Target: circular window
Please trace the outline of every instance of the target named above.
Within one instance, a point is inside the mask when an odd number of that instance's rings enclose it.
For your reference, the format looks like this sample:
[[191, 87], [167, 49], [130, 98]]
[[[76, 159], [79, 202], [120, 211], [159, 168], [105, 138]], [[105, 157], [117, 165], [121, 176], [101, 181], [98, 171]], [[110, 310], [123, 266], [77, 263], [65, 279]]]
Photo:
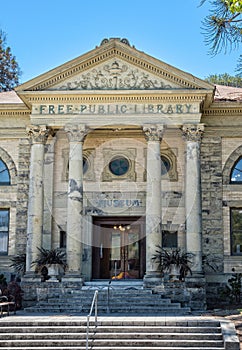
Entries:
[[161, 156], [161, 175], [164, 175], [168, 173], [171, 167], [170, 161], [165, 157], [163, 156]]
[[87, 172], [88, 168], [88, 162], [86, 158], [84, 156], [83, 158], [83, 174], [85, 174]]
[[129, 169], [129, 163], [128, 159], [127, 159], [123, 157], [116, 157], [110, 161], [109, 165], [109, 169], [112, 173], [113, 174], [117, 176], [121, 176], [127, 173]]

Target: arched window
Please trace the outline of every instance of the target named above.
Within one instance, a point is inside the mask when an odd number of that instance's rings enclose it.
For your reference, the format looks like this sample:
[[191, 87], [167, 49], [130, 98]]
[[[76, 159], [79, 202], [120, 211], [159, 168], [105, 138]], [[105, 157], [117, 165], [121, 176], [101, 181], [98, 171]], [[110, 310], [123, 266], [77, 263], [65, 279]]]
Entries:
[[5, 163], [0, 159], [0, 186], [9, 185], [10, 185], [10, 176], [9, 171]]

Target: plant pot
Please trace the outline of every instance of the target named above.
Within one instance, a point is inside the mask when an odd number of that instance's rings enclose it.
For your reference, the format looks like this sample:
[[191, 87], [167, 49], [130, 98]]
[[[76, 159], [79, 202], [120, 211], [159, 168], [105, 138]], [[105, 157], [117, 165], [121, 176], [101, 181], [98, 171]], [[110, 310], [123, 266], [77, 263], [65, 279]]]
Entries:
[[179, 281], [180, 273], [180, 267], [177, 265], [176, 264], [172, 264], [170, 267], [169, 274], [170, 276], [170, 280], [173, 281]]
[[48, 282], [59, 282], [59, 279], [58, 281], [57, 277], [59, 274], [59, 265], [57, 264], [51, 264], [47, 266], [48, 271], [48, 275], [51, 277], [48, 279]]

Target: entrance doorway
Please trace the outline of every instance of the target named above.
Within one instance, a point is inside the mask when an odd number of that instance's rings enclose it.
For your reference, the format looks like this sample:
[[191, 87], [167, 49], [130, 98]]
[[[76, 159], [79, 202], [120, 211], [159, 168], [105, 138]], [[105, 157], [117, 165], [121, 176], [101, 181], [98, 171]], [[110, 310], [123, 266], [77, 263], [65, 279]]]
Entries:
[[143, 278], [145, 271], [145, 254], [144, 219], [140, 217], [114, 217], [110, 218], [98, 218], [94, 220], [93, 226], [92, 263], [92, 279], [111, 279], [115, 280], [134, 279], [139, 279]]

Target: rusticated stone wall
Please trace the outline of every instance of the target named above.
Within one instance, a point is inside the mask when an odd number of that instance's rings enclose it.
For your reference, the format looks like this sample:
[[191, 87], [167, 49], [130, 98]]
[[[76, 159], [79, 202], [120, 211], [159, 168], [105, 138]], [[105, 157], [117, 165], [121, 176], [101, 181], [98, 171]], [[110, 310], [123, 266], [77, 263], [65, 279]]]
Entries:
[[222, 199], [222, 148], [221, 137], [213, 137], [205, 134], [201, 146], [201, 176], [202, 198], [202, 225], [203, 229], [202, 234], [203, 241], [202, 243], [203, 247], [204, 267], [206, 273], [213, 273], [215, 268], [216, 273], [223, 272], [223, 254], [224, 250], [223, 233]]

